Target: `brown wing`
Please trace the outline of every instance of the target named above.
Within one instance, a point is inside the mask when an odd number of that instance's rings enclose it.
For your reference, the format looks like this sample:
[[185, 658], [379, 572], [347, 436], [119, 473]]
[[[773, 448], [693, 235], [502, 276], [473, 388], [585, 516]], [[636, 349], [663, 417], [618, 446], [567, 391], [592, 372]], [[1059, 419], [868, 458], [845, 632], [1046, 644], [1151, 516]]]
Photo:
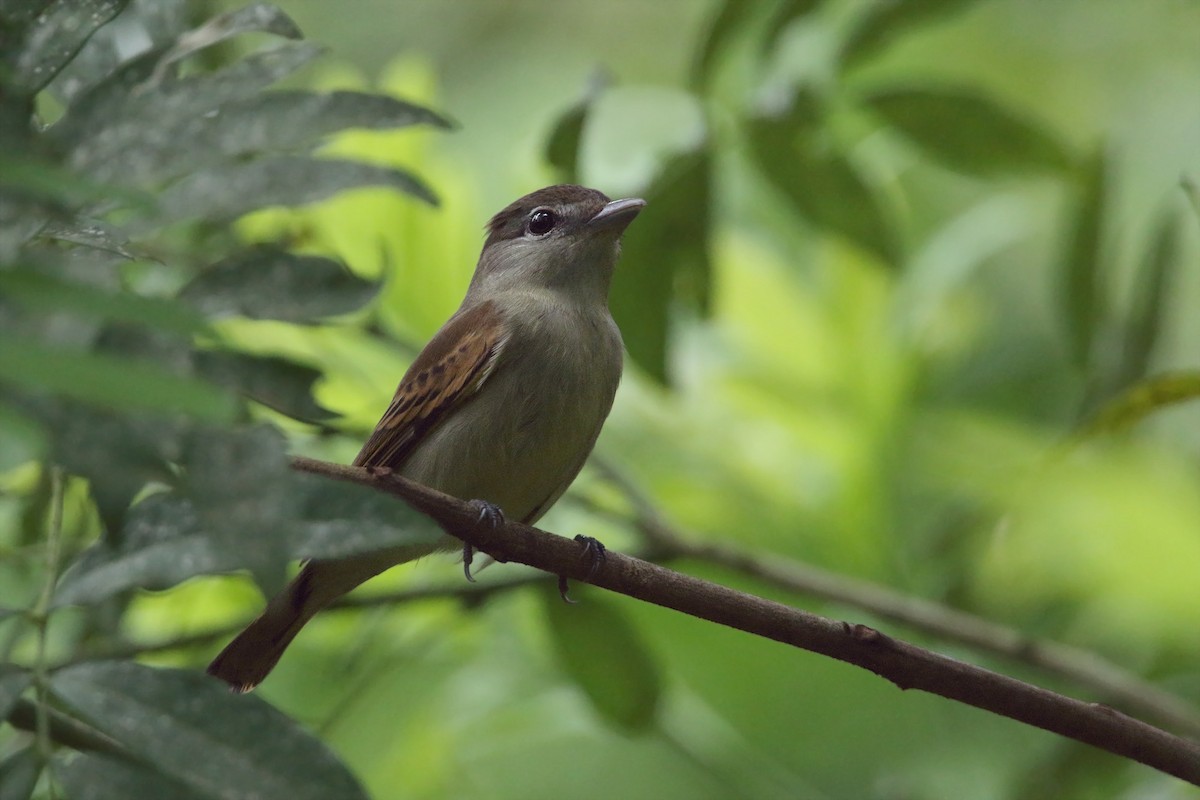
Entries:
[[492, 302], [485, 302], [457, 314], [448, 321], [422, 351], [401, 380], [392, 401], [353, 463], [358, 466], [384, 466], [398, 470], [418, 442], [454, 408], [478, 391], [490, 373], [508, 337], [508, 329], [500, 312]]

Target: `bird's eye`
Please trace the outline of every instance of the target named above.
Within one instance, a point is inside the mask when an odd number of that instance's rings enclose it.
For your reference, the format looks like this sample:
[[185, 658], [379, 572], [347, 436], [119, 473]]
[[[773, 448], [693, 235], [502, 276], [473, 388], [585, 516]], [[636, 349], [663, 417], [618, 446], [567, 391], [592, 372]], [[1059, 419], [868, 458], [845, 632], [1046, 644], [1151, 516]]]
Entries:
[[556, 214], [546, 209], [537, 209], [530, 215], [528, 226], [528, 230], [531, 234], [540, 236], [549, 233], [558, 222], [558, 218]]

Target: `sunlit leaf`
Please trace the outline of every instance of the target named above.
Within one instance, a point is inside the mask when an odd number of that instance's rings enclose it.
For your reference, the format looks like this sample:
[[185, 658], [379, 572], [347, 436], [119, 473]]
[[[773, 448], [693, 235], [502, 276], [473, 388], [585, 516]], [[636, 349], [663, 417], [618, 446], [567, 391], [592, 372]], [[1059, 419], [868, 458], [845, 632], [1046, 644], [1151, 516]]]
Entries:
[[566, 673], [588, 697], [597, 713], [611, 725], [630, 733], [647, 730], [656, 719], [661, 692], [661, 678], [658, 663], [626, 616], [596, 593], [590, 593], [579, 603], [572, 605], [564, 604], [556, 593], [544, 593], [542, 597], [550, 632], [556, 653]]
[[927, 87], [891, 88], [873, 92], [864, 99], [865, 105], [878, 114], [891, 126], [931, 156], [950, 168], [970, 174], [985, 175], [1038, 172], [1062, 172], [1070, 167], [1071, 159], [1062, 143], [1049, 132], [1024, 116], [975, 91], [956, 88]]
[[328, 420], [334, 415], [316, 403], [312, 395], [313, 385], [323, 374], [320, 370], [277, 357], [218, 351], [197, 352], [195, 362], [198, 373], [214, 383], [235, 390], [257, 402], [294, 419], [314, 423]]
[[290, 156], [270, 156], [246, 163], [203, 170], [191, 175], [163, 192], [160, 199], [160, 214], [157, 220], [138, 221], [133, 229], [149, 229], [163, 222], [200, 218], [215, 222], [229, 222], [250, 211], [271, 206], [300, 206], [320, 200], [345, 189], [373, 186], [388, 187], [435, 205], [437, 199], [426, 185], [407, 171], [351, 161]]
[[165, 777], [184, 786], [200, 797], [226, 798], [285, 797], [295, 800], [365, 799], [365, 794], [351, 774], [324, 745], [256, 696], [231, 694], [223, 684], [197, 671], [157, 670], [130, 663], [97, 662], [68, 667], [53, 674], [52, 691], [83, 718], [142, 758]]
[[379, 289], [378, 285], [358, 278], [341, 263], [324, 257], [297, 255], [274, 247], [262, 246], [238, 253], [204, 270], [180, 292], [179, 297], [209, 317], [239, 316], [254, 319], [271, 319], [296, 322], [307, 322], [356, 310], [369, 301]]
[[842, 48], [842, 61], [848, 67], [874, 56], [891, 42], [911, 32], [913, 28], [933, 22], [964, 10], [979, 0], [875, 0], [858, 19], [857, 23], [848, 36]]
[[1081, 367], [1086, 366], [1091, 356], [1092, 343], [1106, 311], [1101, 279], [1104, 224], [1108, 188], [1107, 160], [1102, 150], [1087, 162], [1080, 173], [1073, 217], [1070, 223], [1059, 288], [1059, 306], [1073, 363]]

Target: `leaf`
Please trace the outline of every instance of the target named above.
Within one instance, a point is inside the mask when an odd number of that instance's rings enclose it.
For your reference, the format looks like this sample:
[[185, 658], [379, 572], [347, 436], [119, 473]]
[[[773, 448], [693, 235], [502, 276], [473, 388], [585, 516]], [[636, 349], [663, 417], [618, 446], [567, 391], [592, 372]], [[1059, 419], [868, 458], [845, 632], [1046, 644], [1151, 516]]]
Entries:
[[1172, 210], [1167, 210], [1162, 216], [1142, 268], [1136, 276], [1137, 280], [1124, 328], [1122, 360], [1118, 372], [1117, 386], [1123, 386], [1146, 377], [1149, 371], [1151, 356], [1162, 332], [1166, 316], [1166, 308], [1170, 300], [1170, 275], [1180, 262], [1181, 238], [1180, 216]]
[[183, 785], [200, 797], [243, 799], [255, 797], [287, 798], [291, 800], [366, 799], [365, 793], [351, 774], [324, 745], [256, 696], [231, 694], [223, 684], [205, 675], [190, 671], [153, 669], [131, 663], [99, 662], [68, 667], [54, 674], [52, 692], [99, 729], [142, 758], [164, 776]]
[[[5, 55], [5, 59], [12, 65], [13, 73], [4, 77], [31, 95], [44, 88], [73, 57], [94, 33], [124, 9], [129, 0], [53, 0], [53, 2], [30, 5], [26, 11], [28, 27], [23, 31], [23, 40], [18, 51]], [[6, 24], [13, 24], [14, 18], [11, 11], [5, 8]]]
[[1181, 371], [1154, 376], [1141, 381], [1125, 390], [1120, 396], [1104, 405], [1083, 428], [1078, 437], [1086, 438], [1102, 434], [1115, 434], [1128, 429], [1157, 411], [1180, 403], [1193, 401], [1200, 398], [1200, 371]]
[[25, 670], [8, 664], [2, 664], [0, 668], [0, 721], [7, 719], [20, 696], [32, 682], [32, 674]]
[[624, 234], [622, 262], [614, 275], [610, 305], [621, 330], [631, 357], [654, 378], [664, 384], [668, 382], [669, 306], [681, 287], [690, 289], [686, 296], [702, 311], [707, 309], [712, 269], [709, 248], [711, 193], [711, 157], [706, 149], [674, 157], [663, 169], [645, 193], [647, 202], [636, 223]]
[[44, 433], [35, 421], [5, 404], [0, 402], [0, 473], [4, 473], [24, 464], [37, 460], [43, 456], [46, 450]]
[[208, 329], [204, 318], [187, 305], [172, 299], [141, 296], [129, 291], [110, 291], [97, 287], [60, 279], [29, 269], [0, 270], [0, 296], [12, 299], [24, 307], [46, 312], [65, 312], [81, 317], [142, 324], [167, 332], [183, 336], [192, 336]]
[[1084, 165], [1079, 176], [1074, 218], [1069, 225], [1069, 236], [1063, 260], [1058, 303], [1064, 322], [1071, 359], [1077, 367], [1086, 368], [1090, 359], [1092, 343], [1105, 314], [1104, 301], [1099, 276], [1102, 269], [1103, 229], [1108, 180], [1105, 154], [1101, 150]]
[[342, 263], [323, 257], [298, 255], [274, 247], [262, 246], [235, 254], [204, 270], [180, 292], [179, 298], [209, 317], [239, 316], [254, 319], [270, 319], [293, 322], [308, 322], [357, 310], [367, 303], [378, 291], [379, 285], [357, 278]]
[[889, 266], [896, 267], [903, 258], [890, 211], [857, 166], [834, 148], [817, 142], [805, 95], [798, 95], [791, 112], [781, 117], [761, 117], [750, 122], [748, 130], [751, 157], [763, 177], [791, 201], [796, 211], [818, 227], [843, 236], [874, 254]]
[[559, 173], [564, 182], [572, 183], [579, 181], [578, 159], [581, 139], [588, 114], [593, 104], [608, 87], [611, 81], [610, 76], [605, 71], [596, 70], [590, 77], [583, 96], [560, 116], [556, 122], [547, 141], [545, 152], [545, 158]]
[[875, 55], [894, 40], [910, 32], [914, 28], [963, 11], [978, 0], [874, 0], [873, 4], [858, 19], [842, 47], [842, 61], [846, 68], [850, 68]]
[[25, 800], [32, 797], [42, 769], [41, 757], [34, 743], [11, 752], [0, 762], [0, 800]]
[[33, 343], [0, 338], [0, 379], [31, 389], [62, 395], [97, 407], [128, 411], [148, 411], [178, 413], [210, 421], [227, 421], [233, 419], [238, 404], [229, 394], [204, 381], [174, 374], [156, 365], [101, 354], [76, 352]]
[[1072, 159], [1061, 141], [1029, 119], [972, 90], [946, 87], [896, 87], [873, 92], [864, 99], [864, 104], [882, 117], [896, 130], [932, 157], [952, 169], [979, 176], [1046, 172], [1059, 173], [1071, 168]]
[[635, 628], [613, 603], [603, 600], [596, 594], [575, 605], [564, 604], [556, 593], [543, 592], [542, 597], [550, 633], [557, 654], [565, 672], [584, 692], [599, 715], [612, 725], [628, 733], [644, 732], [655, 722], [661, 694], [661, 677], [657, 661], [642, 641]]
[[167, 67], [201, 50], [225, 41], [243, 33], [255, 32], [268, 33], [291, 39], [300, 39], [304, 36], [294, 21], [284, 12], [273, 4], [257, 2], [240, 8], [229, 10], [210, 19], [199, 27], [182, 34], [175, 43], [162, 57], [155, 68], [155, 76], [163, 75]]
[[213, 222], [228, 222], [256, 209], [272, 206], [296, 207], [315, 202], [345, 189], [372, 186], [390, 187], [436, 206], [436, 198], [423, 183], [406, 171], [351, 161], [290, 156], [272, 156], [241, 164], [210, 169], [192, 175], [162, 192], [158, 219], [146, 220], [132, 226], [134, 230], [148, 230], [167, 222], [198, 218]]
[[[448, 129], [450, 122], [427, 108], [383, 95], [346, 91], [327, 93], [289, 90], [268, 92], [223, 104], [218, 110], [159, 120], [152, 139], [139, 127], [126, 126], [106, 138], [108, 150], [89, 141], [86, 166], [95, 178], [139, 185], [166, 182], [201, 167], [228, 162], [241, 157], [275, 151], [305, 150], [329, 134], [346, 129], [393, 129], [422, 123]], [[138, 147], [128, 146], [136, 140]]]
[[210, 351], [197, 353], [195, 357], [196, 368], [200, 375], [216, 384], [235, 390], [255, 401], [293, 419], [311, 423], [319, 423], [329, 419], [334, 415], [316, 403], [312, 396], [312, 386], [324, 374], [319, 370], [275, 356], [259, 356], [242, 353]]
[[148, 64], [156, 63], [157, 54], [149, 53], [128, 64], [78, 98], [62, 118], [47, 131], [47, 135], [65, 152], [69, 163], [75, 168], [85, 170], [102, 163], [106, 155], [135, 144], [143, 144], [164, 127], [218, 110], [225, 104], [254, 97], [264, 89], [306, 65], [322, 53], [319, 47], [306, 43], [287, 43], [278, 47], [253, 54], [215, 72], [178, 79], [163, 79], [151, 83], [145, 74]]
[[69, 221], [52, 221], [39, 232], [40, 237], [82, 246], [118, 255], [131, 260], [137, 257], [129, 248], [129, 241], [115, 232], [110, 226], [100, 220], [84, 218], [80, 218]]
[[[53, 773], [71, 800], [128, 800], [132, 798], [170, 798], [174, 800], [201, 800], [230, 796], [219, 789], [214, 793], [192, 788], [180, 781], [163, 774], [150, 766], [89, 753], [80, 753], [67, 758], [57, 757], [53, 763]], [[227, 791], [233, 791], [235, 787], [227, 787]]]

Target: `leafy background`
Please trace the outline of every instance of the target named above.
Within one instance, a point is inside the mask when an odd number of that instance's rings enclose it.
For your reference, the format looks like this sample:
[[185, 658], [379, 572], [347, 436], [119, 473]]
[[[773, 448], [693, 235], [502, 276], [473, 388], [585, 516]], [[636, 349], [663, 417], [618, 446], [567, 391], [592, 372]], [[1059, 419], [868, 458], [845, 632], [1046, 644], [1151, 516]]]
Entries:
[[[628, 235], [612, 302], [632, 358], [598, 457], [542, 526], [641, 553], [651, 545], [634, 519], [643, 500], [692, 543], [720, 542], [779, 564], [803, 563], [975, 614], [1119, 666], [1172, 697], [1197, 734], [1200, 517], [1197, 354], [1200, 6], [1183, 0], [779, 0], [775, 2], [357, 2], [350, 13], [329, 3], [9, 2], [0, 5], [0, 653], [0, 797], [796, 797], [1189, 797], [1183, 784], [1076, 744], [931, 697], [903, 694], [865, 672], [579, 586], [579, 606], [562, 606], [549, 580], [498, 565], [468, 589], [452, 561], [432, 558], [378, 578], [351, 607], [318, 617], [253, 697], [231, 697], [199, 670], [284, 578], [287, 559], [353, 552], [433, 534], [418, 517], [383, 499], [291, 475], [287, 451], [346, 462], [379, 415], [406, 363], [461, 299], [488, 214], [530, 189], [564, 179], [651, 201]], [[872, 614], [850, 599], [786, 591], [718, 560], [693, 557], [678, 568], [906, 638], [1078, 696], [1106, 701], [1094, 686]]]

